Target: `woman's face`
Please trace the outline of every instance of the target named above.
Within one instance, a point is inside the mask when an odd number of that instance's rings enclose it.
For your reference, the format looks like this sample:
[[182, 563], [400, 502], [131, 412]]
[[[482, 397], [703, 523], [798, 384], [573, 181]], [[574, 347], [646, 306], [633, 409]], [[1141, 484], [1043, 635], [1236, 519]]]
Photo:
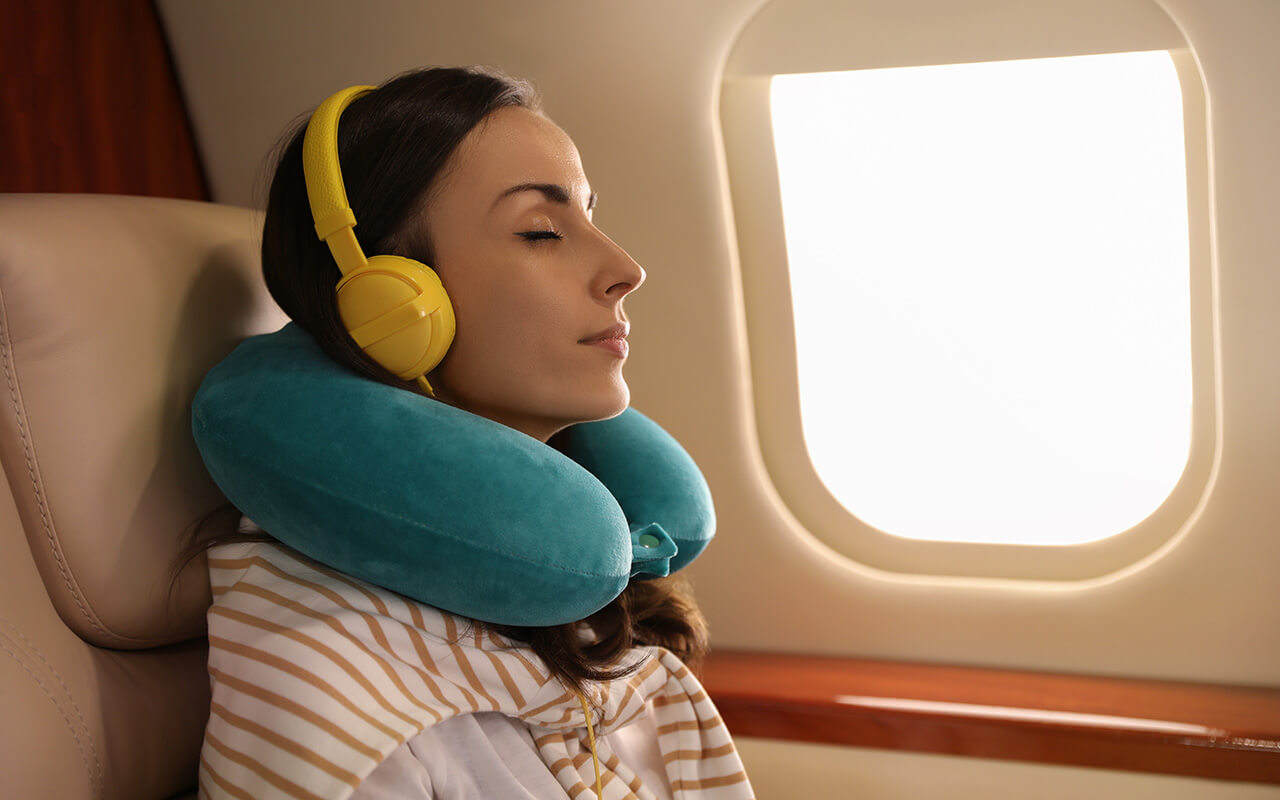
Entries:
[[[443, 362], [427, 376], [440, 400], [502, 423], [545, 442], [554, 432], [574, 423], [615, 417], [629, 405], [629, 391], [622, 374], [627, 351], [623, 299], [646, 279], [644, 270], [592, 223], [593, 197], [574, 144], [558, 126], [536, 112], [511, 106], [496, 111], [469, 133], [454, 154], [428, 204], [425, 223], [434, 249], [436, 269], [454, 306], [458, 332]], [[605, 344], [590, 342], [602, 336], [610, 337]]]

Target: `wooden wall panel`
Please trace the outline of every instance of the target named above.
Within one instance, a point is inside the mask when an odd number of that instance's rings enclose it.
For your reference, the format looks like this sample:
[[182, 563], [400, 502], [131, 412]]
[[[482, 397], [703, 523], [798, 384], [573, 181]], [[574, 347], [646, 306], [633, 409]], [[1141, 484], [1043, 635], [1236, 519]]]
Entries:
[[1245, 687], [781, 654], [716, 651], [706, 661], [701, 679], [732, 735], [998, 759], [1004, 759], [1275, 784], [1280, 784], [1280, 690]]
[[151, 0], [0, 0], [0, 192], [79, 192], [132, 194], [208, 200], [207, 188], [162, 31]]

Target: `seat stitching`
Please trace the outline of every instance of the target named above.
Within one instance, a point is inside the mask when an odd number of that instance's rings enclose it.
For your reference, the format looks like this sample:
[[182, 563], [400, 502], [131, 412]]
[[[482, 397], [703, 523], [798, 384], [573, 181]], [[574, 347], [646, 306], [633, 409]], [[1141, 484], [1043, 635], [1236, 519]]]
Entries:
[[95, 616], [88, 610], [78, 589], [71, 581], [69, 570], [55, 539], [49, 517], [46, 499], [38, 480], [34, 449], [27, 434], [14, 377], [12, 345], [8, 334], [7, 319], [3, 291], [0, 291], [0, 353], [3, 357], [4, 370], [15, 414], [15, 419], [20, 439], [22, 440], [28, 475], [36, 498], [49, 547], [53, 555], [65, 585], [85, 618], [94, 629], [106, 636], [114, 636], [100, 625]]
[[25, 636], [20, 629], [8, 619], [0, 618], [22, 641], [26, 646], [26, 650], [36, 655], [45, 667], [57, 680], [70, 704], [74, 710], [89, 743], [89, 750], [93, 757], [97, 781], [100, 785], [103, 781], [103, 768], [90, 734], [87, 722], [77, 703], [73, 694], [59, 673], [45, 657], [38, 647]]
[[72, 723], [62, 706], [49, 688], [32, 670], [23, 658], [8, 647], [5, 643], [7, 635], [0, 633], [0, 648], [10, 655], [15, 661], [41, 688], [62, 717], [69, 731], [76, 743], [82, 762], [91, 780], [94, 790], [94, 797], [99, 798], [103, 795], [101, 782], [94, 780], [94, 775], [86, 757], [85, 748]]

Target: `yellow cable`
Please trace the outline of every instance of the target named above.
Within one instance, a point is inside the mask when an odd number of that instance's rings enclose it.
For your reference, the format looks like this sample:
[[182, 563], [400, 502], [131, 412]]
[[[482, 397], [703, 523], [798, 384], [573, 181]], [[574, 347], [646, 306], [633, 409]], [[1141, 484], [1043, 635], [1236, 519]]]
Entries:
[[416, 377], [417, 384], [426, 391], [428, 395], [434, 398], [435, 396], [434, 391], [424, 375]]
[[586, 719], [596, 779], [596, 793], [599, 800], [603, 800], [603, 795], [600, 771], [592, 722], [592, 716], [585, 697], [580, 690], [577, 694], [583, 708]]

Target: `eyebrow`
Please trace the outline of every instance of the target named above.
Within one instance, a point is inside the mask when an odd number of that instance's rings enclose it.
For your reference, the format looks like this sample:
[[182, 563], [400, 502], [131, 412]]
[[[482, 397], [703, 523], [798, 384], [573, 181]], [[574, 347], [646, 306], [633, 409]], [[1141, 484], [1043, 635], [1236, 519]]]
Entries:
[[[565, 187], [557, 184], [539, 183], [523, 183], [511, 187], [502, 192], [495, 200], [491, 210], [503, 199], [511, 195], [526, 191], [538, 191], [548, 200], [563, 205], [570, 205], [570, 194]], [[598, 193], [592, 192], [588, 200], [587, 211], [593, 210], [598, 200]]]

